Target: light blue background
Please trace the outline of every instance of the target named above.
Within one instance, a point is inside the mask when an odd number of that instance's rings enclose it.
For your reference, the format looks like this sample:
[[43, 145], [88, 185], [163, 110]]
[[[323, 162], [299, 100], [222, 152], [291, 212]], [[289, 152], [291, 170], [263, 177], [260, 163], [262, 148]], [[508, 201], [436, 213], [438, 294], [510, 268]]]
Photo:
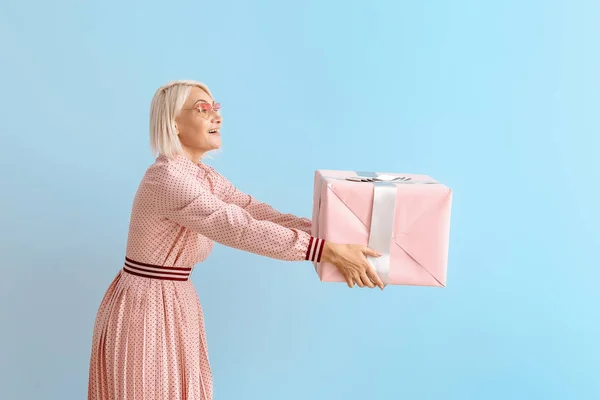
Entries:
[[600, 399], [600, 330], [599, 197], [600, 4], [596, 1], [334, 1], [320, 2], [218, 1], [132, 2], [30, 1], [4, 0], [0, 8], [1, 166], [0, 399], [85, 399], [90, 344], [95, 312], [108, 285], [122, 265], [132, 199], [144, 171], [153, 160], [148, 145], [147, 123], [149, 104], [156, 87], [172, 79], [188, 78], [206, 81], [224, 106], [223, 150], [210, 163], [242, 189], [286, 212], [311, 216], [314, 169], [350, 169], [427, 173], [454, 189], [448, 288], [388, 287], [385, 292], [320, 283], [310, 263], [283, 263], [219, 246], [207, 262], [198, 266], [193, 278], [204, 307], [215, 386], [215, 400], [267, 399], [478, 399]]

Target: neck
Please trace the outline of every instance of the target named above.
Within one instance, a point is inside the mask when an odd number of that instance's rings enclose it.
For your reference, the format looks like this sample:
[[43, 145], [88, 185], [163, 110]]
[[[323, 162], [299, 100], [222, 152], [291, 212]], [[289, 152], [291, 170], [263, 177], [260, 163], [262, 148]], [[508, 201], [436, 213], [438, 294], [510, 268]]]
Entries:
[[199, 164], [204, 153], [203, 151], [196, 151], [185, 148], [184, 149], [184, 156], [190, 160], [195, 164]]

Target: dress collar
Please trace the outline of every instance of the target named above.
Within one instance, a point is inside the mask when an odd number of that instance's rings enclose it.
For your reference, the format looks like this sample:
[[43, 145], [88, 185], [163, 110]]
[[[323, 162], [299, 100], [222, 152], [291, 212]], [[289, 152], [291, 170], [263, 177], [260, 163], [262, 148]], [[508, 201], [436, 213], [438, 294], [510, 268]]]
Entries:
[[173, 163], [179, 167], [184, 171], [196, 176], [207, 173], [207, 168], [205, 164], [201, 162], [195, 163], [184, 155], [178, 155], [171, 159], [164, 155], [159, 155], [158, 160], [169, 163], [169, 162]]

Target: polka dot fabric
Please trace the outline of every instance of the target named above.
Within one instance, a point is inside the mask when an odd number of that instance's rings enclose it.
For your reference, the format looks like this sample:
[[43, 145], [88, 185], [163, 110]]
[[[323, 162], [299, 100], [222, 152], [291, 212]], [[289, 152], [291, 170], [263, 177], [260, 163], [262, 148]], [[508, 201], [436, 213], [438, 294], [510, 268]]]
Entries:
[[[132, 210], [126, 256], [135, 262], [167, 267], [191, 267], [207, 258], [215, 242], [268, 257], [288, 261], [319, 260], [324, 241], [310, 237], [311, 220], [284, 214], [240, 191], [214, 169], [202, 163], [196, 164], [184, 157], [169, 159], [160, 155], [144, 176], [135, 197]], [[133, 275], [121, 269], [110, 285], [100, 305], [94, 327], [89, 373], [88, 400], [176, 399], [213, 400], [213, 388], [202, 309], [196, 290], [191, 281], [162, 280]]]

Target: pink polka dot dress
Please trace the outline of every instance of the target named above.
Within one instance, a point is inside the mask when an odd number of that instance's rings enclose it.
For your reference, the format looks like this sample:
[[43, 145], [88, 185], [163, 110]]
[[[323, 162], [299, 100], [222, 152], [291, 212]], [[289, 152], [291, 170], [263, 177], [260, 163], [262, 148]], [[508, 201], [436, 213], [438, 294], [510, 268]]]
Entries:
[[202, 310], [196, 290], [189, 278], [194, 266], [208, 257], [215, 242], [275, 259], [294, 261], [320, 261], [324, 241], [310, 236], [311, 220], [284, 214], [240, 191], [211, 167], [201, 163], [197, 164], [182, 156], [172, 159], [160, 155], [148, 169], [139, 187], [133, 203], [128, 241], [124, 263], [109, 287], [100, 304], [94, 327], [89, 373], [88, 400], [213, 400], [213, 387]]

